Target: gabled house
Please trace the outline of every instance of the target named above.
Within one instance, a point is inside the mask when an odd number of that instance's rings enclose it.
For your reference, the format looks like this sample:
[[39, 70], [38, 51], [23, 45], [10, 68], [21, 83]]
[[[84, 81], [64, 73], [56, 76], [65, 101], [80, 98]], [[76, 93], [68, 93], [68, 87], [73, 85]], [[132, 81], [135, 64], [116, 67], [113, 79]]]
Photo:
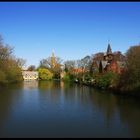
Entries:
[[119, 52], [112, 53], [112, 50], [110, 44], [108, 44], [107, 51], [104, 55], [103, 59], [101, 60], [96, 61], [96, 65], [94, 63], [94, 67], [95, 66], [97, 66], [99, 73], [107, 72], [108, 71], [112, 71], [112, 72], [120, 74], [121, 73], [124, 71], [126, 63], [125, 62], [125, 56], [123, 55]]

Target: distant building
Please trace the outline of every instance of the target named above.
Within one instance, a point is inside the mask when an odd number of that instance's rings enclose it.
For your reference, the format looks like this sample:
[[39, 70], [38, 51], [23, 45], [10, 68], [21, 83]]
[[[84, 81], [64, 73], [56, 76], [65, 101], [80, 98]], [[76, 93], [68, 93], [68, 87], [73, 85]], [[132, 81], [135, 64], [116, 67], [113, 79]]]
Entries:
[[23, 71], [22, 73], [24, 81], [25, 80], [37, 80], [39, 78], [38, 73], [39, 72], [33, 71]]
[[119, 73], [119, 74], [123, 72], [125, 69], [126, 63], [125, 59], [126, 60], [125, 56], [120, 53], [122, 52], [117, 51], [119, 52], [114, 52], [113, 54], [111, 48], [110, 44], [108, 44], [107, 51], [104, 55], [103, 59], [101, 60], [96, 61], [94, 65], [95, 66], [97, 67], [100, 73], [106, 72], [107, 71], [111, 71], [115, 73]]
[[74, 74], [78, 74], [86, 72], [87, 71], [83, 68], [73, 68], [72, 71]]

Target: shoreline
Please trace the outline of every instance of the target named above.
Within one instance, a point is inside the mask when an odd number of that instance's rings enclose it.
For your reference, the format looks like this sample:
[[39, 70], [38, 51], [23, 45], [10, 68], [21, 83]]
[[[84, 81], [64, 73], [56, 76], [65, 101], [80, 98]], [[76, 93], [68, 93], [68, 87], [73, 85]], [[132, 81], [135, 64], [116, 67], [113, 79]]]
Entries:
[[[136, 98], [136, 97], [140, 98], [140, 91], [132, 90], [134, 91], [126, 91], [128, 90], [121, 91], [120, 89], [114, 88], [101, 88], [97, 85], [96, 87], [94, 84], [84, 82], [83, 84], [83, 82], [71, 81], [67, 81], [59, 79], [54, 79], [50, 80], [37, 80], [38, 82], [41, 81], [59, 81], [59, 82], [63, 81], [65, 83], [69, 83], [67, 82], [83, 86], [85, 86], [96, 89], [100, 91], [107, 91], [113, 94], [118, 95], [124, 96], [127, 97], [132, 97]], [[0, 83], [0, 89], [3, 89], [1, 88], [6, 87], [10, 85], [15, 84], [23, 83], [24, 81], [24, 80], [22, 81], [18, 81], [10, 82]]]
[[107, 91], [113, 94], [118, 95], [124, 96], [127, 97], [132, 97], [136, 98], [136, 97], [140, 98], [140, 91], [132, 90], [134, 91], [126, 91], [128, 90], [121, 91], [120, 89], [114, 88], [101, 88], [92, 84], [85, 83], [75, 82], [74, 80], [74, 83], [80, 85], [89, 87], [94, 88], [101, 91]]

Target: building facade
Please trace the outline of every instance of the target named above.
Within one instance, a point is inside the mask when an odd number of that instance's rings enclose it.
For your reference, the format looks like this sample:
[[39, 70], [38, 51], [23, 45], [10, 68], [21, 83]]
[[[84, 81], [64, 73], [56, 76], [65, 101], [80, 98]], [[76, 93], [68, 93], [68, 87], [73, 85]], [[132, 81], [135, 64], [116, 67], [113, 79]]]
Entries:
[[22, 74], [24, 80], [38, 80], [39, 76], [38, 72], [34, 71], [23, 71]]
[[121, 74], [125, 69], [126, 62], [125, 61], [125, 56], [120, 53], [121, 52], [116, 52], [112, 53], [112, 50], [110, 45], [109, 43], [107, 49], [106, 54], [105, 52], [103, 58], [95, 62], [96, 64], [96, 65], [94, 63], [94, 67], [95, 66], [97, 67], [100, 73], [107, 72], [107, 71], [111, 71], [115, 73]]

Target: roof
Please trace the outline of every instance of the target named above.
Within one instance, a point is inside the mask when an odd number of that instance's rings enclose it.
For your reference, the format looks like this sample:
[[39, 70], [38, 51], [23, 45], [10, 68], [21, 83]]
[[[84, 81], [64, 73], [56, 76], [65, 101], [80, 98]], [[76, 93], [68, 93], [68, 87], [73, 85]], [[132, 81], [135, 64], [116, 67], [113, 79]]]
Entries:
[[112, 52], [110, 44], [108, 44], [107, 50], [107, 54], [112, 54]]
[[102, 67], [105, 68], [108, 64], [108, 62], [106, 61], [101, 61]]
[[23, 71], [22, 73], [23, 75], [27, 74], [30, 75], [34, 75], [34, 74], [38, 75], [38, 72], [36, 71]]

